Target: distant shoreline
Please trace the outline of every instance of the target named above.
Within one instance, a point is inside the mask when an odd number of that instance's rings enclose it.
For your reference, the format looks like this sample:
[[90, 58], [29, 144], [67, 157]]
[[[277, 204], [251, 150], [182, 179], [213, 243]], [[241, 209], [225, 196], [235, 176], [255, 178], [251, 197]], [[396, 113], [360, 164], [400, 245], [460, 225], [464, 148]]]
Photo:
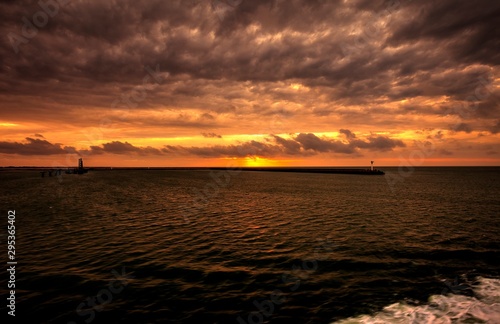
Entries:
[[[233, 167], [85, 167], [90, 171], [105, 171], [128, 170], [155, 170], [178, 171], [199, 171], [222, 170], [272, 171], [278, 171], [289, 172], [306, 170], [311, 171], [316, 170], [320, 171], [333, 170], [368, 170], [370, 167], [355, 166], [357, 167], [341, 166], [337, 167], [331, 166], [301, 166], [279, 167], [269, 166], [271, 167], [239, 167], [235, 166]], [[73, 169], [66, 166], [45, 167], [43, 166], [9, 166], [5, 167], [0, 167], [0, 171], [9, 171], [22, 170], [26, 171], [30, 170], [37, 171], [63, 169], [61, 170]], [[430, 168], [500, 168], [500, 166], [495, 166], [422, 166], [414, 167], [419, 169]], [[380, 166], [376, 169], [391, 168], [398, 168], [398, 166]]]

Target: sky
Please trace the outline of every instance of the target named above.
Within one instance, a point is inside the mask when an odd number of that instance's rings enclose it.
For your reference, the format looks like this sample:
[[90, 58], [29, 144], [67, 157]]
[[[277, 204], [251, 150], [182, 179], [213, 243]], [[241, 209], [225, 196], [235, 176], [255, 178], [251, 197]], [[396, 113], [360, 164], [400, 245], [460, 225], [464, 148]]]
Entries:
[[373, 159], [376, 166], [425, 166], [500, 165], [500, 2], [487, 0], [470, 1], [390, 0], [170, 0], [65, 0], [0, 1], [0, 166], [75, 166], [80, 156], [88, 166], [368, 166]]

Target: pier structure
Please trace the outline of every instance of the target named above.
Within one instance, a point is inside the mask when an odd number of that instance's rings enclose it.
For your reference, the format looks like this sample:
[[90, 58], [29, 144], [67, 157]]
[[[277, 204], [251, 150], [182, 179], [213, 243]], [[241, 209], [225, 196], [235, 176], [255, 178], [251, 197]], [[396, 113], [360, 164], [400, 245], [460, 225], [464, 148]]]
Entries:
[[[374, 161], [371, 161], [371, 168], [344, 168], [322, 167], [243, 167], [238, 170], [241, 171], [248, 171], [271, 172], [283, 172], [306, 173], [336, 174], [368, 175], [384, 175], [385, 172], [374, 168], [373, 165]], [[223, 170], [226, 168], [218, 167], [209, 167], [208, 170]]]
[[89, 170], [84, 168], [83, 159], [81, 158], [79, 158], [78, 163], [78, 167], [76, 168], [70, 169], [72, 168], [68, 168], [65, 173], [68, 174], [83, 174], [89, 172], [87, 171]]

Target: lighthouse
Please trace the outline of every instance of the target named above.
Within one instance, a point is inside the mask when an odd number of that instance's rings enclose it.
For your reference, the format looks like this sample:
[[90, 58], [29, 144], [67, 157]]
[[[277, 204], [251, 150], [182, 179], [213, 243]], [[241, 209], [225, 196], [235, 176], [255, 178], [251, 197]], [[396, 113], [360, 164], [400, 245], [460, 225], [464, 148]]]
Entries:
[[375, 171], [374, 170], [374, 169], [373, 165], [374, 161], [371, 161], [371, 172]]

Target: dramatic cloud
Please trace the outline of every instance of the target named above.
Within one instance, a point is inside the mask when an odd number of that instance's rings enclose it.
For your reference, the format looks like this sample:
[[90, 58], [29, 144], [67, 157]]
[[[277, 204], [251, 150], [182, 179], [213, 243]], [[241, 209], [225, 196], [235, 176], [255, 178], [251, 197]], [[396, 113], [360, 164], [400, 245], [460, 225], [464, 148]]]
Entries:
[[222, 138], [222, 136], [215, 133], [202, 133], [203, 137], [208, 138]]
[[26, 139], [27, 143], [11, 142], [0, 141], [0, 153], [8, 154], [29, 155], [52, 155], [70, 153], [74, 153], [77, 151], [72, 147], [66, 146], [62, 147], [62, 144], [57, 143], [53, 144], [45, 140], [35, 139], [27, 137]]
[[325, 137], [321, 138], [311, 133], [301, 133], [289, 139], [285, 139], [275, 135], [271, 135], [262, 142], [253, 140], [235, 145], [219, 145], [203, 147], [190, 147], [166, 145], [161, 149], [157, 149], [150, 146], [144, 147], [136, 146], [126, 142], [114, 141], [97, 146], [90, 146], [90, 150], [82, 150], [78, 151], [72, 147], [64, 146], [58, 143], [53, 144], [45, 140], [26, 138], [29, 143], [20, 143], [0, 142], [0, 153], [12, 154], [31, 155], [76, 154], [83, 156], [107, 154], [128, 155], [132, 154], [143, 155], [193, 155], [201, 157], [252, 157], [256, 156], [267, 157], [281, 157], [299, 154], [308, 156], [327, 152], [345, 154], [353, 154], [359, 149], [386, 151], [396, 147], [402, 147], [406, 145], [401, 141], [381, 136], [371, 137], [366, 141], [360, 140], [351, 132], [353, 140], [345, 143]]
[[345, 135], [347, 139], [352, 139], [356, 137], [356, 135], [349, 130], [347, 129], [340, 129], [340, 133]]
[[292, 139], [285, 139], [272, 134], [266, 142], [251, 141], [234, 145], [219, 145], [203, 147], [190, 147], [166, 145], [160, 150], [150, 147], [137, 147], [127, 142], [123, 143], [118, 141], [114, 141], [109, 143], [105, 143], [100, 146], [91, 146], [91, 151], [82, 151], [78, 153], [83, 155], [108, 153], [113, 154], [129, 154], [152, 155], [166, 154], [167, 155], [192, 155], [202, 157], [252, 157], [256, 156], [273, 158], [299, 154], [307, 156], [328, 152], [334, 153], [349, 154], [355, 153], [358, 148], [362, 149], [366, 148], [372, 150], [386, 151], [398, 146], [405, 147], [404, 143], [384, 137], [369, 138], [367, 142], [357, 140], [346, 144], [327, 138], [320, 138], [313, 134], [299, 134]]
[[160, 154], [159, 150], [149, 146], [144, 148], [135, 146], [127, 142], [123, 143], [118, 141], [114, 141], [110, 143], [105, 143], [101, 146], [91, 146], [91, 151], [86, 154], [100, 154], [104, 153], [119, 154], [126, 154], [135, 153], [143, 155], [147, 155], [151, 154], [155, 155]]
[[350, 142], [357, 147], [377, 151], [389, 151], [396, 147], [405, 147], [406, 145], [400, 140], [394, 140], [387, 137], [381, 136], [372, 137], [368, 138], [368, 143], [360, 140], [355, 140]]
[[[499, 145], [498, 117], [500, 113], [500, 35], [498, 25], [500, 18], [500, 2], [487, 0], [470, 1], [392, 0], [357, 1], [287, 0], [97, 1], [50, 1], [54, 6], [43, 6], [47, 2], [21, 0], [0, 2], [0, 132], [4, 147], [1, 153], [27, 155], [26, 145], [40, 145], [20, 142], [28, 135], [41, 140], [47, 138], [98, 155], [163, 155], [165, 151], [200, 156], [246, 156], [237, 150], [252, 149], [266, 156], [291, 156], [300, 164], [315, 164], [315, 154], [343, 154], [355, 157], [359, 151], [380, 152], [393, 159], [412, 148], [404, 145], [413, 139], [431, 139], [446, 152], [462, 154], [441, 154], [460, 163], [469, 155], [498, 163], [480, 149], [481, 145]], [[456, 142], [468, 143], [458, 148]]]
[[355, 152], [352, 146], [348, 144], [345, 144], [339, 141], [333, 141], [327, 138], [322, 139], [311, 133], [301, 133], [294, 139], [299, 143], [300, 143], [304, 150], [308, 151], [323, 152], [333, 152], [344, 153], [349, 154]]
[[463, 123], [459, 123], [457, 124], [452, 126], [451, 129], [458, 132], [463, 131], [461, 132], [470, 133], [472, 132], [472, 128], [469, 124]]
[[493, 134], [495, 134], [500, 133], [500, 119], [490, 128], [490, 132]]

